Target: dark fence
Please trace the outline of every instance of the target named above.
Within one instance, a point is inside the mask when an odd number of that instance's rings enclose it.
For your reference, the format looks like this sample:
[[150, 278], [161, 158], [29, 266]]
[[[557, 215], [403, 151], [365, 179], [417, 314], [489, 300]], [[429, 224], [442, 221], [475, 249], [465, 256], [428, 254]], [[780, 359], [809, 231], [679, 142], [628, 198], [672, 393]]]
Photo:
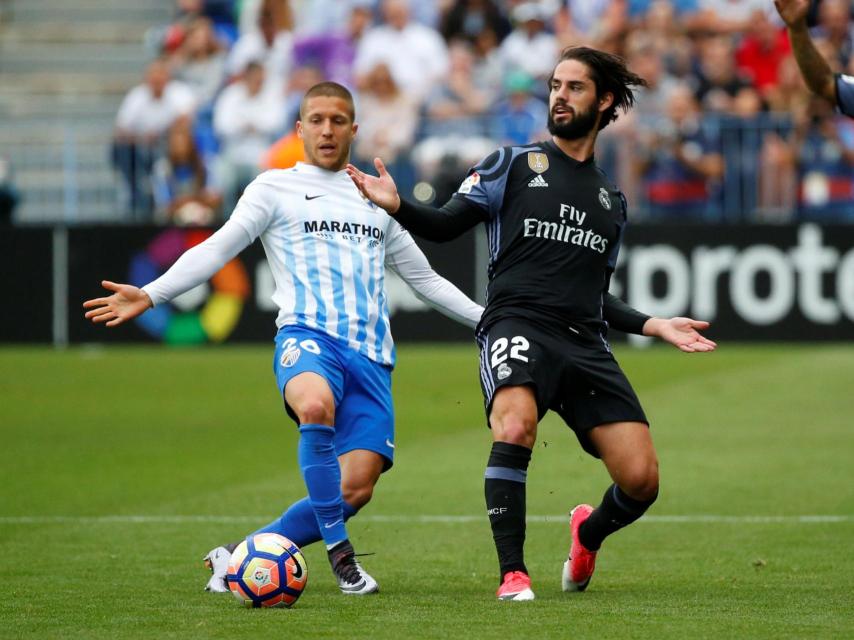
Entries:
[[[640, 310], [660, 316], [689, 315], [714, 322], [710, 335], [719, 340], [854, 340], [854, 226], [797, 225], [635, 225], [630, 227], [611, 290]], [[7, 229], [0, 237], [0, 270], [4, 303], [0, 323], [0, 342], [9, 343], [163, 342], [176, 345], [215, 342], [269, 342], [274, 334], [273, 282], [259, 242], [254, 244], [206, 285], [141, 316], [140, 321], [113, 330], [92, 325], [83, 318], [82, 300], [102, 294], [101, 279], [144, 284], [162, 272], [182, 250], [206, 235], [210, 230], [121, 227], [98, 227]], [[425, 307], [396, 276], [389, 275], [387, 282], [395, 338], [399, 341], [470, 341], [470, 330]], [[481, 297], [485, 269], [478, 235], [470, 233], [450, 244], [437, 245], [420, 241], [434, 268], [475, 299]]]

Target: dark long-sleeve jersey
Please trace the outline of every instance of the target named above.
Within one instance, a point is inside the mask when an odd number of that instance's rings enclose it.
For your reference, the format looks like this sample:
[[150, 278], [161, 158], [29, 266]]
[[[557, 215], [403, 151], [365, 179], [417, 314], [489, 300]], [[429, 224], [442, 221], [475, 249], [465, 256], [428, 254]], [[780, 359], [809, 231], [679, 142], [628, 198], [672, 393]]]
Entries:
[[498, 149], [471, 170], [455, 195], [440, 210], [404, 202], [395, 217], [408, 231], [434, 241], [450, 240], [481, 222], [486, 225], [489, 248], [487, 303], [479, 328], [483, 330], [507, 316], [523, 318], [546, 328], [568, 330], [591, 339], [604, 340], [609, 324], [622, 331], [641, 333], [647, 317], [607, 292], [626, 224], [626, 200], [591, 159], [579, 163], [562, 152], [552, 141]]

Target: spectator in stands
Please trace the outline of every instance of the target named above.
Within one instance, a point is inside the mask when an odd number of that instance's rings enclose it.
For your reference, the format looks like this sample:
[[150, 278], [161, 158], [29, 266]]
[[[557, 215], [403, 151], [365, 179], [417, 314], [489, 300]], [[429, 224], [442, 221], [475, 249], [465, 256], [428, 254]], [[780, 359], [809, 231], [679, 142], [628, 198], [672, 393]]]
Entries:
[[472, 50], [475, 56], [473, 73], [484, 82], [487, 86], [494, 87], [502, 86], [505, 70], [501, 58], [498, 37], [494, 31], [487, 28], [482, 31], [475, 37]]
[[538, 94], [543, 94], [547, 92], [546, 82], [553, 69], [558, 50], [558, 42], [555, 36], [546, 29], [547, 22], [551, 16], [548, 8], [537, 2], [524, 2], [513, 9], [512, 16], [515, 28], [500, 45], [502, 63], [508, 71], [513, 70], [524, 72], [536, 80]]
[[[687, 34], [697, 20], [696, 3], [684, 2], [675, 4], [667, 0], [652, 0], [638, 28], [626, 37], [629, 41], [636, 36], [649, 40], [652, 46], [661, 58], [666, 72], [680, 79], [689, 77], [693, 68], [694, 44]], [[678, 5], [683, 5], [683, 13], [679, 13]]]
[[19, 198], [13, 182], [12, 170], [11, 165], [7, 158], [0, 157], [0, 228], [11, 224], [13, 213]]
[[495, 0], [455, 0], [441, 21], [440, 32], [446, 41], [450, 42], [456, 39], [464, 39], [473, 44], [478, 37], [483, 31], [488, 30], [494, 34], [499, 42], [505, 38], [511, 30], [511, 26], [506, 16], [502, 14]]
[[851, 22], [851, 3], [846, 0], [822, 0], [818, 7], [818, 25], [810, 32], [813, 39], [826, 41], [836, 53], [838, 65], [845, 69], [854, 52], [854, 26]]
[[232, 84], [223, 91], [215, 104], [214, 113], [214, 130], [221, 142], [221, 150], [217, 165], [218, 183], [222, 186], [224, 211], [231, 212], [246, 186], [257, 176], [261, 169], [260, 164], [264, 154], [282, 128], [284, 121], [284, 107], [281, 93], [265, 83], [265, 67], [259, 62], [249, 62], [241, 80]]
[[131, 89], [122, 102], [117, 115], [113, 149], [113, 162], [123, 178], [127, 189], [127, 209], [134, 220], [142, 221], [150, 217], [152, 210], [150, 176], [153, 163], [159, 155], [163, 136], [175, 121], [182, 117], [190, 117], [194, 114], [196, 103], [192, 90], [184, 84], [171, 78], [168, 60], [161, 58], [150, 63], [146, 71], [145, 82]]
[[658, 49], [653, 38], [643, 31], [636, 31], [629, 35], [626, 42], [626, 57], [629, 68], [647, 81], [647, 86], [638, 88], [635, 93], [635, 107], [626, 116], [627, 120], [632, 118], [645, 128], [654, 127], [656, 122], [664, 115], [669, 96], [680, 82], [668, 72], [665, 66], [665, 60]]
[[627, 6], [628, 18], [633, 29], [643, 29], [646, 24], [650, 14], [664, 11], [670, 15], [673, 25], [676, 29], [692, 29], [699, 9], [698, 0], [628, 0]]
[[749, 28], [742, 38], [735, 55], [738, 70], [745, 78], [749, 78], [762, 96], [773, 90], [777, 84], [780, 64], [789, 55], [791, 48], [785, 30], [771, 20], [765, 11], [759, 10], [754, 12]]
[[773, 5], [765, 0], [699, 0], [700, 14], [695, 26], [705, 31], [720, 34], [737, 34], [746, 31], [749, 27], [756, 11], [763, 11], [770, 14], [773, 9]]
[[242, 34], [234, 45], [227, 61], [227, 71], [230, 77], [236, 78], [241, 76], [249, 63], [258, 62], [264, 66], [266, 79], [271, 89], [281, 91], [292, 65], [293, 45], [293, 16], [288, 0], [261, 0], [257, 20], [257, 28]]
[[730, 35], [717, 35], [704, 39], [700, 46], [700, 55], [696, 76], [697, 83], [696, 96], [705, 112], [725, 114], [731, 112], [733, 99], [740, 90], [750, 85], [749, 81], [740, 74], [736, 66], [733, 43]]
[[169, 130], [165, 155], [155, 163], [152, 180], [156, 209], [156, 220], [161, 223], [168, 222], [185, 225], [204, 225], [213, 223], [222, 198], [216, 189], [212, 187], [208, 171], [195, 145], [191, 124], [187, 119], [179, 119]]
[[360, 92], [359, 103], [360, 116], [359, 128], [354, 145], [355, 164], [372, 168], [374, 157], [381, 157], [396, 180], [403, 182], [401, 193], [410, 193], [414, 180], [407, 153], [413, 144], [418, 123], [418, 105], [409, 94], [398, 87], [389, 67], [383, 63], [378, 63], [365, 79], [365, 88]]
[[235, 41], [236, 37], [235, 6], [235, 0], [177, 0], [177, 7], [178, 15], [190, 24], [200, 17], [206, 18], [211, 21], [216, 35], [229, 45]]
[[474, 56], [472, 49], [465, 41], [458, 40], [451, 43], [449, 47], [449, 71], [447, 77], [434, 87], [424, 104], [425, 120], [423, 130], [424, 136], [453, 136], [466, 137], [483, 134], [485, 130], [484, 116], [493, 100], [493, 90], [484, 84], [481, 79], [473, 74]]
[[482, 79], [474, 74], [474, 54], [471, 46], [465, 40], [456, 40], [449, 46], [450, 69], [447, 77], [433, 89], [424, 106], [423, 138], [412, 151], [421, 177], [433, 175], [441, 160], [453, 158], [461, 173], [488, 154], [495, 143], [487, 137], [488, 128], [487, 113], [494, 99], [492, 88], [485, 85]]
[[358, 6], [372, 12], [377, 0], [290, 0], [294, 16], [294, 34], [296, 39], [323, 37], [328, 33], [344, 33], [353, 8]]
[[225, 70], [226, 52], [214, 33], [212, 21], [206, 17], [197, 17], [189, 25], [182, 44], [170, 59], [176, 78], [183, 82], [193, 90], [197, 105], [202, 109], [211, 105], [225, 79]]
[[799, 214], [802, 219], [829, 222], [854, 222], [854, 129], [854, 121], [834, 112], [831, 104], [819, 97], [813, 95], [805, 109], [796, 115], [795, 130], [789, 144], [790, 161], [796, 166], [799, 186], [798, 190]]
[[294, 166], [297, 162], [301, 162], [305, 160], [305, 152], [303, 142], [296, 130], [296, 121], [290, 130], [276, 141], [267, 151], [262, 160], [262, 166], [264, 170], [273, 169], [286, 169]]
[[657, 129], [643, 133], [645, 142], [636, 160], [636, 170], [641, 180], [649, 209], [648, 215], [654, 219], [674, 219], [704, 221], [715, 209], [715, 201], [719, 196], [717, 182], [724, 173], [724, 162], [717, 143], [702, 127], [699, 106], [690, 88], [684, 84], [673, 89], [667, 103], [667, 118], [661, 120]]
[[372, 23], [373, 15], [370, 7], [362, 3], [357, 3], [352, 6], [345, 28], [340, 30], [326, 31], [306, 37], [298, 37], [294, 45], [294, 64], [298, 67], [313, 67], [319, 69], [324, 79], [340, 83], [346, 86], [353, 86], [353, 66], [358, 45], [365, 33]]
[[504, 98], [496, 104], [492, 114], [490, 134], [500, 145], [523, 145], [533, 141], [547, 138], [544, 127], [548, 114], [548, 107], [546, 103], [533, 95], [534, 79], [521, 71], [514, 71], [507, 74], [504, 85]]
[[446, 44], [437, 31], [411, 20], [409, 0], [382, 0], [383, 23], [370, 29], [360, 41], [354, 65], [356, 84], [360, 89], [366, 86], [373, 71], [379, 64], [384, 64], [390, 71], [396, 85], [412, 99], [419, 102], [425, 98], [436, 84], [444, 77], [448, 69], [448, 56]]
[[[564, 0], [558, 19], [558, 34], [564, 33], [566, 29], [566, 24], [571, 24], [575, 32], [580, 35], [583, 40], [583, 44], [614, 52], [618, 49], [621, 38], [628, 27], [628, 5], [626, 0]], [[578, 41], [566, 42], [567, 37], [562, 37], [561, 45], [574, 44]]]
[[283, 122], [288, 122], [295, 123], [299, 118], [299, 111], [300, 105], [305, 94], [311, 87], [325, 80], [325, 77], [319, 68], [312, 66], [301, 66], [294, 69], [288, 80], [284, 96], [283, 105], [284, 111]]

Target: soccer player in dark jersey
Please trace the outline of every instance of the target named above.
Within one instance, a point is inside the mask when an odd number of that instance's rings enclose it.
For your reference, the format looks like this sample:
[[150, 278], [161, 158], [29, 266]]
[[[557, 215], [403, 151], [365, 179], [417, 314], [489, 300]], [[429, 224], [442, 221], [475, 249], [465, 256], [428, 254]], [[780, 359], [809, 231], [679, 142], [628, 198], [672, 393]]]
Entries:
[[481, 351], [481, 381], [493, 443], [485, 474], [486, 503], [500, 566], [499, 600], [532, 600], [534, 595], [522, 554], [525, 536], [525, 481], [538, 423], [549, 409], [557, 412], [574, 431], [585, 451], [602, 459], [613, 480], [597, 508], [579, 504], [570, 514], [570, 551], [561, 573], [564, 591], [584, 591], [591, 577], [597, 550], [606, 536], [640, 518], [658, 494], [658, 462], [644, 411], [606, 342], [607, 327], [660, 338], [689, 353], [711, 351], [717, 345], [696, 332], [709, 324], [687, 318], [658, 319], [640, 313], [607, 292], [626, 224], [626, 201], [593, 161], [596, 133], [634, 104], [632, 87], [644, 85], [644, 80], [626, 69], [623, 59], [586, 47], [564, 49], [549, 81], [549, 141], [501, 148], [474, 167], [451, 200], [438, 210], [402, 200], [380, 159], [374, 160], [380, 177], [367, 175], [348, 165], [348, 173], [362, 192], [416, 234], [435, 241], [449, 240], [481, 222], [486, 225], [490, 252], [486, 309], [476, 332]]
[[850, 117], [854, 117], [854, 76], [839, 73], [834, 74], [829, 65], [817, 49], [810, 37], [807, 22], [807, 15], [810, 8], [811, 0], [774, 0], [775, 7], [786, 25], [795, 58], [807, 85], [813, 93], [826, 99], [839, 108], [840, 112]]

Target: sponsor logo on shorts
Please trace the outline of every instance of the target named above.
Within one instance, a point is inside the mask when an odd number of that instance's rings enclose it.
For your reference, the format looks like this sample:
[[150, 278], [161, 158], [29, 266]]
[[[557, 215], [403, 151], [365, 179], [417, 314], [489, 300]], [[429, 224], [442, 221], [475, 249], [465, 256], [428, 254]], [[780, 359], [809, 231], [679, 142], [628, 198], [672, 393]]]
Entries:
[[293, 366], [298, 360], [301, 354], [301, 349], [297, 348], [293, 348], [288, 350], [283, 353], [280, 362], [282, 367], [288, 368]]
[[506, 363], [502, 363], [497, 370], [497, 376], [498, 380], [504, 380], [512, 374], [512, 370], [510, 366]]
[[395, 444], [392, 442], [387, 438], [385, 442], [386, 446], [387, 446], [393, 449], [395, 448]]

